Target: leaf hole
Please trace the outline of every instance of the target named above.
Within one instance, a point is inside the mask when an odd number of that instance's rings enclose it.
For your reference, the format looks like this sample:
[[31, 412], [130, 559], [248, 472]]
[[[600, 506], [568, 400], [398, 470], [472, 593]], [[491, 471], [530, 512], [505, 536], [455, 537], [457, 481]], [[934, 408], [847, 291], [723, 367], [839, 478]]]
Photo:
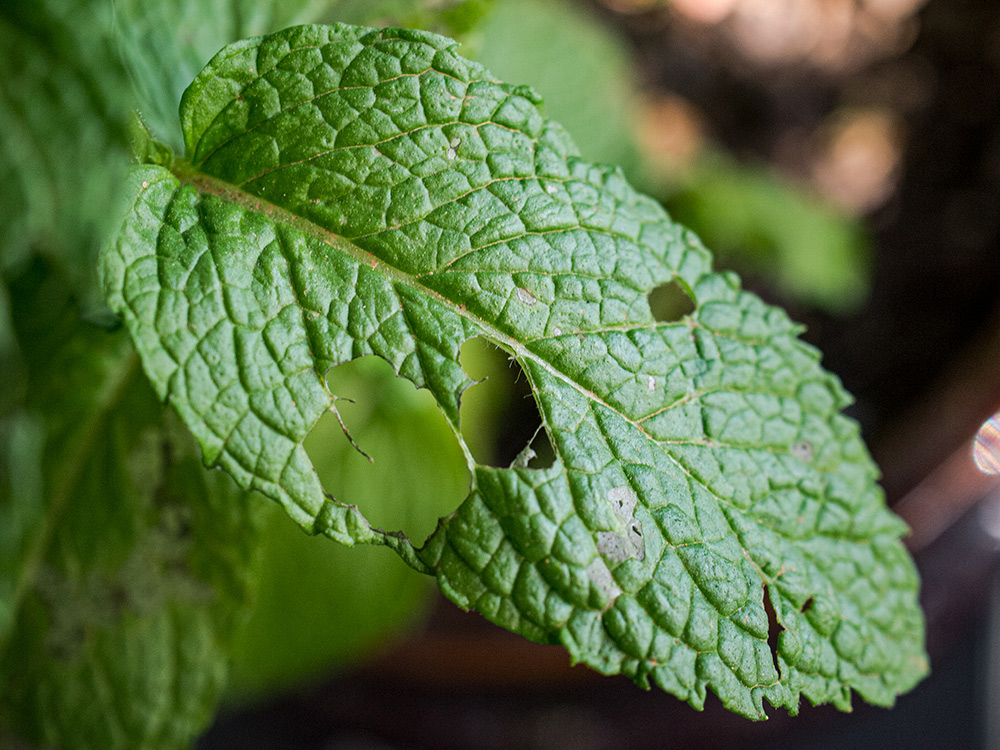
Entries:
[[463, 394], [460, 409], [461, 432], [473, 457], [478, 464], [503, 468], [510, 467], [542, 469], [552, 466], [555, 456], [550, 439], [544, 427], [527, 377], [520, 366], [508, 352], [483, 337], [476, 337], [464, 342], [459, 360], [469, 376], [478, 382]]
[[814, 601], [814, 597], [810, 596], [802, 605], [799, 611], [804, 614], [808, 612], [812, 608]]
[[648, 296], [649, 307], [654, 320], [663, 323], [676, 322], [693, 312], [695, 308], [693, 299], [677, 280], [660, 285], [651, 290]]
[[467, 496], [470, 479], [456, 436], [429, 391], [416, 388], [411, 381], [397, 376], [390, 365], [381, 358], [368, 356], [339, 365], [327, 372], [327, 386], [335, 397], [332, 410], [322, 416], [304, 440], [304, 446], [326, 492], [339, 501], [357, 506], [373, 526], [391, 530], [401, 530], [414, 539], [424, 539], [434, 530], [438, 518], [454, 510]]
[[778, 621], [776, 611], [771, 600], [771, 593], [765, 585], [763, 588], [763, 604], [768, 620], [768, 636], [767, 641], [769, 649], [771, 653], [775, 670], [780, 674], [778, 658], [779, 638], [781, 632], [785, 629]]

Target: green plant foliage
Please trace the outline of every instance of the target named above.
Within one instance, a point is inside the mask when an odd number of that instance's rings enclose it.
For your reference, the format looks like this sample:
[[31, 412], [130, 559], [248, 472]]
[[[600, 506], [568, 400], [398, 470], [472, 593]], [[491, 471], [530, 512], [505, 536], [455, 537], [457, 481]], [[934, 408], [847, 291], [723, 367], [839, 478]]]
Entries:
[[0, 509], [0, 746], [83, 748], [183, 747], [208, 721], [226, 680], [226, 650], [245, 602], [257, 537], [257, 515], [248, 511], [245, 496], [224, 473], [205, 473], [196, 445], [178, 420], [161, 407], [142, 373], [125, 331], [113, 335], [81, 321], [67, 283], [42, 261], [34, 261], [12, 285], [18, 339], [34, 343], [24, 356], [31, 387], [22, 410], [2, 423], [4, 499]]
[[337, 0], [328, 14], [331, 20], [376, 26], [404, 26], [427, 29], [456, 36], [465, 34], [473, 30], [494, 5], [494, 0]]
[[[138, 166], [130, 177], [131, 206], [117, 242], [102, 255], [102, 273], [111, 306], [124, 318], [155, 391], [175, 408], [201, 444], [205, 460], [276, 501], [304, 528], [345, 543], [387, 544], [412, 566], [434, 575], [449, 598], [530, 639], [564, 645], [576, 661], [662, 688], [700, 707], [709, 687], [735, 712], [763, 719], [763, 700], [796, 712], [800, 695], [848, 709], [851, 690], [884, 706], [927, 673], [915, 570], [899, 540], [906, 527], [887, 510], [856, 424], [838, 413], [849, 399], [784, 313], [741, 291], [734, 276], [712, 272], [709, 252], [613, 170], [583, 162], [563, 129], [541, 115], [533, 90], [496, 82], [484, 68], [459, 57], [448, 39], [420, 32], [307, 25], [224, 48], [185, 91], [180, 110], [186, 155], [170, 166]], [[472, 382], [458, 361], [462, 343], [478, 335], [500, 346], [517, 360], [530, 383], [556, 457], [551, 468], [493, 468], [470, 463], [471, 493], [419, 549], [403, 534], [372, 525], [358, 508], [326, 494], [302, 444], [316, 421], [336, 403], [323, 377], [330, 367], [372, 353], [434, 397], [459, 440], [459, 399]], [[676, 284], [691, 299], [694, 311], [672, 322], [653, 319], [646, 296], [664, 284]], [[768, 648], [767, 600], [781, 629], [775, 654]]]
[[195, 75], [220, 47], [240, 39], [273, 31], [292, 25], [328, 17], [371, 25], [393, 13], [417, 24], [438, 24], [450, 31], [457, 31], [446, 20], [472, 5], [482, 5], [482, 1], [464, 0], [430, 4], [424, 0], [383, 0], [379, 2], [346, 0], [170, 0], [155, 2], [144, 0], [115, 0], [114, 40], [128, 74], [136, 106], [144, 121], [163, 141], [178, 149], [183, 143], [176, 116], [180, 96]]
[[124, 95], [125, 73], [103, 28], [110, 23], [110, 7], [102, 3], [69, 4], [52, 0], [43, 0], [37, 4], [15, 3], [0, 8], [0, 37], [4, 42], [0, 58], [0, 171], [5, 196], [0, 201], [0, 277], [9, 275], [35, 251], [44, 254], [64, 272], [88, 313], [104, 306], [96, 280], [97, 255], [102, 242], [113, 228], [120, 211], [115, 211], [114, 198], [121, 190], [127, 166], [127, 145], [124, 125], [127, 106]]
[[[218, 47], [242, 36], [269, 31], [329, 11], [335, 0], [235, 0], [135, 2], [128, 0], [45, 0], [0, 5], [0, 184], [0, 452], [0, 747], [86, 748], [185, 747], [209, 720], [225, 683], [230, 641], [250, 602], [262, 517], [226, 475], [205, 470], [196, 444], [174, 414], [159, 403], [143, 375], [131, 341], [109, 313], [96, 277], [98, 251], [120, 222], [130, 148], [144, 160], [170, 164], [171, 149], [152, 140], [148, 128], [178, 147], [182, 140], [175, 113], [184, 86]], [[403, 607], [417, 600], [421, 586], [401, 583], [396, 621], [404, 620]], [[354, 621], [360, 639], [386, 630], [387, 623]], [[284, 592], [299, 601], [323, 592], [313, 580], [309, 590], [288, 586]], [[346, 630], [355, 613], [342, 607], [325, 615]], [[323, 653], [345, 654], [345, 643]]]

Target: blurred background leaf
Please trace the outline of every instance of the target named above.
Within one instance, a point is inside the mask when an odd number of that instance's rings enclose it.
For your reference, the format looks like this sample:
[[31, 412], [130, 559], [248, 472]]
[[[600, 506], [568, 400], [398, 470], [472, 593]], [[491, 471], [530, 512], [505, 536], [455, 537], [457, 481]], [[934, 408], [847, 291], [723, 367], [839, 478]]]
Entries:
[[464, 35], [477, 31], [478, 25], [494, 5], [495, 0], [335, 0], [323, 17], [324, 22], [334, 23], [339, 22], [381, 27], [390, 26], [399, 26], [422, 29], [461, 39]]
[[635, 176], [638, 156], [633, 135], [633, 115], [636, 111], [635, 72], [625, 42], [578, 5], [561, 0], [503, 0], [485, 20], [479, 30], [479, 44], [474, 56], [500, 79], [516, 84], [529, 84], [544, 97], [544, 113], [568, 129], [586, 160], [620, 165], [630, 177]]
[[706, 150], [691, 166], [668, 177], [672, 183], [657, 192], [673, 217], [696, 232], [714, 252], [718, 264], [732, 269], [766, 287], [775, 288], [782, 298], [832, 313], [845, 314], [854, 311], [866, 300], [870, 285], [870, 249], [862, 222], [781, 179], [766, 167], [741, 164], [723, 152]]
[[99, 247], [118, 220], [116, 199], [128, 161], [124, 125], [128, 102], [125, 74], [110, 37], [111, 5], [93, 2], [67, 3], [60, 0], [44, 0], [38, 4], [14, 3], [0, 7], [0, 35], [5, 41], [0, 63], [0, 175], [5, 197], [0, 203], [0, 278], [6, 278], [33, 253], [43, 254], [65, 272], [87, 315], [105, 307], [96, 282], [96, 258]]
[[164, 410], [142, 373], [128, 338], [81, 320], [72, 286], [62, 272], [37, 257], [11, 283], [14, 331], [23, 346], [28, 388], [21, 407], [0, 420], [0, 489], [0, 708], [0, 745], [75, 748], [181, 747], [209, 721], [225, 683], [228, 645], [244, 610], [253, 575], [259, 516], [246, 506], [246, 497], [225, 474], [205, 471], [193, 440], [172, 413]]

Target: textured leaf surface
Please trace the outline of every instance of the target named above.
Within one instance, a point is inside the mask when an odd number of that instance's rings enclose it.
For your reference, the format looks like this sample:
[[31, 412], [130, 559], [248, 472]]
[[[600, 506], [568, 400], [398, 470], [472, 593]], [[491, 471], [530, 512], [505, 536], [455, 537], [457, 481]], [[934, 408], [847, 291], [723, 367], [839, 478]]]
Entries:
[[[898, 539], [906, 527], [886, 509], [856, 425], [838, 413], [848, 398], [784, 313], [741, 291], [734, 276], [713, 273], [708, 252], [614, 170], [585, 163], [561, 128], [541, 115], [533, 91], [496, 82], [481, 66], [460, 58], [449, 40], [415, 31], [304, 26], [226, 47], [196, 78], [181, 103], [187, 157], [169, 169], [147, 165], [132, 174], [135, 199], [116, 246], [103, 257], [103, 273], [112, 306], [124, 316], [157, 393], [174, 405], [201, 443], [207, 460], [278, 502], [304, 527], [344, 542], [387, 543], [415, 567], [433, 573], [450, 599], [532, 639], [563, 644], [577, 661], [657, 685], [699, 707], [709, 687], [738, 713], [763, 718], [762, 700], [796, 711], [800, 695], [848, 708], [852, 687], [869, 701], [888, 705], [926, 672], [915, 570]], [[471, 467], [471, 494], [418, 551], [403, 536], [372, 527], [356, 508], [325, 495], [301, 442], [332, 399], [322, 376], [332, 365], [374, 353], [435, 398], [458, 435], [459, 397], [472, 382], [458, 363], [461, 344], [475, 335], [490, 339], [515, 357], [529, 379], [557, 460], [548, 469]], [[646, 295], [666, 283], [676, 283], [693, 299], [694, 311], [676, 322], [654, 321]], [[775, 654], [768, 648], [767, 597], [782, 629]]]
[[159, 403], [141, 372], [136, 354], [124, 332], [112, 335], [80, 321], [61, 275], [37, 260], [12, 284], [15, 330], [24, 347], [30, 388], [23, 407], [0, 423], [0, 747], [185, 748], [210, 718], [225, 683], [228, 642], [245, 604], [257, 534], [257, 518], [247, 510], [245, 496], [224, 473], [204, 471], [197, 446], [177, 419]]
[[221, 46], [240, 39], [277, 30], [293, 24], [329, 19], [374, 25], [387, 19], [400, 19], [400, 24], [429, 28], [428, 23], [454, 32], [464, 29], [484, 12], [484, 0], [282, 0], [116, 0], [114, 7], [114, 39], [123, 65], [128, 72], [132, 97], [143, 119], [158, 138], [175, 148], [181, 145], [176, 113], [180, 96], [191, 80]]

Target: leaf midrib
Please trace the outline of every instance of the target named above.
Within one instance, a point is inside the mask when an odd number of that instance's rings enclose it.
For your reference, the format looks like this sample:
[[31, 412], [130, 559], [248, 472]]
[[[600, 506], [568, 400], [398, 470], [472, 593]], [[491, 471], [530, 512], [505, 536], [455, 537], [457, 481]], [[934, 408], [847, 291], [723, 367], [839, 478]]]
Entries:
[[[259, 212], [271, 220], [288, 225], [346, 254], [357, 262], [373, 269], [379, 269], [388, 277], [434, 299], [457, 315], [470, 321], [483, 330], [486, 335], [512, 352], [517, 359], [529, 359], [543, 368], [550, 374], [569, 385], [591, 403], [600, 405], [632, 426], [638, 433], [662, 450], [664, 456], [688, 477], [716, 497], [712, 489], [666, 449], [668, 444], [651, 436], [643, 425], [597, 395], [522, 343], [499, 328], [475, 315], [463, 306], [424, 284], [414, 276], [388, 263], [344, 238], [288, 210], [232, 184], [203, 173], [184, 161], [176, 160], [172, 167], [173, 174], [183, 184], [189, 185], [196, 190], [234, 203], [247, 210]], [[539, 405], [539, 413], [546, 428], [549, 428], [545, 410]], [[561, 460], [558, 441], [551, 441], [557, 459]], [[538, 400], [538, 388], [531, 382], [533, 396]], [[685, 440], [682, 444], [699, 444], [698, 440]], [[530, 378], [529, 370], [519, 361], [526, 376]], [[731, 527], [734, 534], [742, 541], [741, 535]]]
[[171, 172], [182, 184], [191, 186], [200, 193], [208, 194], [231, 202], [247, 210], [258, 212], [270, 219], [290, 226], [346, 254], [359, 264], [382, 272], [390, 279], [429, 297], [448, 308], [452, 313], [473, 323], [497, 343], [508, 350], [517, 358], [529, 359], [554, 376], [572, 387], [588, 400], [601, 405], [627, 422], [650, 441], [657, 442], [641, 424], [558, 368], [525, 344], [491, 323], [475, 315], [462, 305], [421, 282], [418, 278], [317, 224], [267, 200], [232, 184], [202, 172], [183, 160], [177, 158], [171, 167]]
[[[463, 305], [448, 298], [421, 282], [418, 278], [317, 224], [242, 188], [199, 171], [187, 162], [179, 159], [172, 166], [173, 175], [183, 184], [189, 185], [198, 191], [232, 202], [247, 210], [259, 212], [271, 220], [288, 225], [321, 242], [343, 252], [360, 264], [381, 271], [394, 282], [403, 284], [418, 292], [436, 300], [456, 315], [472, 322], [497, 343], [510, 351], [518, 360], [529, 359], [560, 380], [573, 388], [591, 403], [600, 405], [629, 424], [641, 435], [662, 451], [664, 456], [689, 478], [722, 502], [709, 486], [666, 449], [673, 444], [712, 446], [711, 442], [692, 440], [668, 441], [658, 440], [646, 430], [641, 421], [632, 418], [560, 369], [516, 338], [472, 313]], [[546, 428], [549, 428], [545, 410], [539, 405], [539, 413]], [[561, 459], [558, 441], [552, 443], [557, 459]], [[531, 382], [533, 396], [538, 400], [538, 388]], [[531, 380], [529, 370], [519, 361], [526, 376]], [[742, 544], [742, 536], [731, 527], [733, 532]], [[770, 446], [756, 446], [764, 449], [773, 450]]]

